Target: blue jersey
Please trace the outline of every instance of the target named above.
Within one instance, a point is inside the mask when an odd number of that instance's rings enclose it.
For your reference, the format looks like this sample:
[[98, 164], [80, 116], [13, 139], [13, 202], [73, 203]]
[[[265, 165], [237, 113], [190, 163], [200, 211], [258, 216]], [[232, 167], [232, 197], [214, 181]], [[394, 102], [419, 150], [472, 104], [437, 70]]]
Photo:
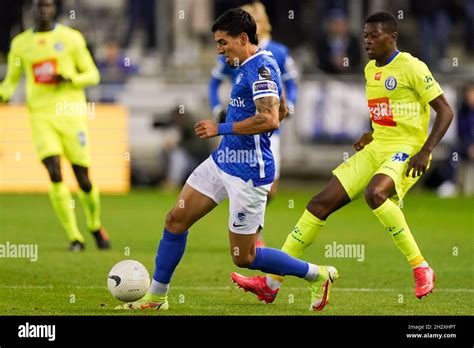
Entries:
[[[280, 98], [282, 92], [281, 73], [271, 53], [267, 51], [259, 50], [256, 54], [250, 57], [236, 69], [236, 74], [231, 93], [231, 99], [227, 109], [226, 122], [239, 122], [255, 115], [257, 110], [254, 101], [260, 98], [270, 96]], [[230, 175], [239, 177], [245, 181], [252, 180], [254, 186], [266, 185], [273, 182], [275, 169], [273, 156], [270, 147], [270, 133], [250, 135], [224, 135], [219, 147], [211, 155], [219, 168]]]
[[[276, 61], [281, 72], [281, 81], [283, 82], [285, 89], [285, 94], [288, 105], [295, 105], [297, 97], [297, 83], [296, 85], [297, 71], [293, 60], [289, 55], [287, 46], [271, 40], [262, 43], [262, 49], [265, 50], [270, 51]], [[209, 85], [208, 95], [211, 108], [212, 109], [221, 104], [218, 97], [218, 88], [224, 79], [230, 78], [233, 84], [237, 75], [237, 69], [233, 69], [225, 63], [225, 58], [219, 54], [216, 64], [213, 68], [211, 74], [212, 76]], [[275, 133], [279, 133], [278, 129]]]

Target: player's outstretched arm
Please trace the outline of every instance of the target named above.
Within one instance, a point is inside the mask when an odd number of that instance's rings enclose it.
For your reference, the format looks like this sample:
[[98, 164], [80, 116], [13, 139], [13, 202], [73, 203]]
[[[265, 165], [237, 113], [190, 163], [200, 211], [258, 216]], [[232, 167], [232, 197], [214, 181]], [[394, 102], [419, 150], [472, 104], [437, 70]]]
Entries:
[[412, 177], [414, 178], [421, 175], [426, 172], [430, 156], [434, 148], [440, 141], [449, 127], [453, 119], [454, 114], [444, 95], [442, 93], [441, 95], [432, 100], [429, 104], [436, 111], [436, 118], [431, 132], [423, 146], [418, 153], [411, 158], [406, 172], [406, 176], [409, 176], [412, 169]]

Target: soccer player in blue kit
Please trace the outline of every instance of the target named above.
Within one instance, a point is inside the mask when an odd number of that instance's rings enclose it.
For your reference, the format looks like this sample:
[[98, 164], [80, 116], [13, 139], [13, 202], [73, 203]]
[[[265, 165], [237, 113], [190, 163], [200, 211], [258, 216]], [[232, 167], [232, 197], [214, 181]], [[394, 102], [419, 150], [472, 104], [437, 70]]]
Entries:
[[[281, 72], [281, 79], [283, 84], [286, 101], [290, 115], [294, 112], [298, 92], [298, 88], [296, 79], [298, 74], [293, 60], [289, 54], [287, 47], [271, 38], [271, 26], [264, 5], [259, 2], [243, 5], [241, 8], [250, 14], [254, 19], [257, 25], [258, 47], [264, 50], [271, 52], [278, 65]], [[208, 90], [209, 102], [216, 122], [225, 122], [226, 112], [219, 99], [219, 88], [224, 80], [228, 79], [235, 84], [235, 80], [239, 73], [238, 69], [233, 68], [227, 64], [223, 55], [218, 55], [216, 63], [212, 70]], [[280, 176], [281, 160], [280, 149], [281, 145], [280, 134], [281, 128], [274, 131], [271, 136], [270, 148], [272, 152], [275, 165], [275, 175], [273, 183], [267, 199], [267, 204], [275, 197]], [[257, 247], [261, 247], [265, 246], [262, 233], [258, 233], [258, 237], [256, 243]]]
[[175, 205], [166, 218], [164, 231], [157, 252], [152, 283], [146, 295], [140, 300], [118, 306], [117, 309], [142, 310], [146, 309], [165, 310], [169, 307], [167, 296], [172, 276], [184, 253], [189, 228], [225, 199], [229, 197], [229, 229], [230, 249], [233, 260], [236, 266], [281, 275], [291, 275], [308, 280], [311, 293], [311, 310], [320, 310], [326, 304], [330, 287], [338, 277], [337, 269], [330, 266], [319, 266], [302, 261], [276, 249], [268, 248], [256, 248], [256, 234], [263, 226], [267, 195], [274, 179], [274, 163], [270, 145], [269, 133], [279, 128], [280, 121], [288, 113], [281, 85], [280, 71], [270, 52], [258, 49], [258, 39], [255, 22], [252, 16], [242, 9], [229, 9], [214, 22], [212, 27], [219, 54], [225, 56], [227, 65], [238, 66], [238, 74], [234, 83], [225, 123], [218, 124], [210, 119], [197, 122], [195, 129], [197, 136], [203, 139], [224, 135], [220, 145], [189, 177], [180, 194]]

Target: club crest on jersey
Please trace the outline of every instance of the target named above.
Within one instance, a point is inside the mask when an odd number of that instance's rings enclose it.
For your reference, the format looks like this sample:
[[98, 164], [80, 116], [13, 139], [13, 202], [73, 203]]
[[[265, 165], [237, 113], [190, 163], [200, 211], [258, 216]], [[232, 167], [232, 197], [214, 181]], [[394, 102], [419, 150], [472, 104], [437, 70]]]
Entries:
[[393, 156], [391, 160], [394, 161], [405, 162], [409, 156], [409, 154], [402, 152], [398, 152]]
[[259, 80], [267, 80], [272, 81], [271, 74], [270, 75], [270, 70], [266, 67], [262, 67], [258, 68], [258, 76]]
[[389, 76], [385, 81], [385, 88], [388, 90], [394, 90], [396, 88], [397, 84], [397, 80], [393, 76]]
[[61, 51], [65, 48], [64, 47], [63, 43], [59, 42], [55, 43], [54, 47], [56, 51], [60, 52]]
[[236, 81], [235, 83], [238, 84], [240, 83], [243, 76], [243, 74], [241, 73], [237, 76]]

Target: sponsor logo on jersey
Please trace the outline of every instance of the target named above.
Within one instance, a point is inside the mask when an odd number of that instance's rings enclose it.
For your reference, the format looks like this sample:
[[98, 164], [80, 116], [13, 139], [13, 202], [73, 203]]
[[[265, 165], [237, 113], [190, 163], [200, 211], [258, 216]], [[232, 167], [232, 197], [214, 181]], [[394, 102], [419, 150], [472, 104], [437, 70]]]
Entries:
[[253, 93], [269, 92], [274, 93], [278, 93], [278, 89], [276, 83], [272, 81], [257, 81], [253, 83]]
[[390, 106], [390, 101], [388, 97], [379, 98], [373, 99], [368, 100], [368, 106], [372, 121], [382, 126], [396, 126], [397, 124], [393, 119], [393, 115], [392, 110]]
[[427, 90], [434, 86], [435, 84], [435, 82], [432, 76], [425, 76], [424, 81], [426, 85], [425, 86], [425, 90]]
[[375, 75], [375, 80], [379, 81], [381, 78], [382, 72], [377, 72]]
[[262, 67], [258, 68], [258, 76], [259, 80], [267, 80], [272, 81], [270, 70], [266, 67]]
[[398, 152], [393, 156], [391, 160], [394, 161], [404, 162], [408, 159], [409, 155], [409, 154], [402, 152]]
[[56, 59], [50, 59], [42, 61], [33, 64], [33, 72], [34, 78], [36, 83], [49, 84], [56, 84], [55, 76], [57, 75], [57, 63]]
[[231, 98], [229, 105], [236, 107], [245, 107], [245, 100], [239, 97], [235, 98]]
[[385, 88], [388, 90], [394, 90], [396, 88], [397, 84], [397, 80], [393, 76], [389, 76], [385, 81]]

